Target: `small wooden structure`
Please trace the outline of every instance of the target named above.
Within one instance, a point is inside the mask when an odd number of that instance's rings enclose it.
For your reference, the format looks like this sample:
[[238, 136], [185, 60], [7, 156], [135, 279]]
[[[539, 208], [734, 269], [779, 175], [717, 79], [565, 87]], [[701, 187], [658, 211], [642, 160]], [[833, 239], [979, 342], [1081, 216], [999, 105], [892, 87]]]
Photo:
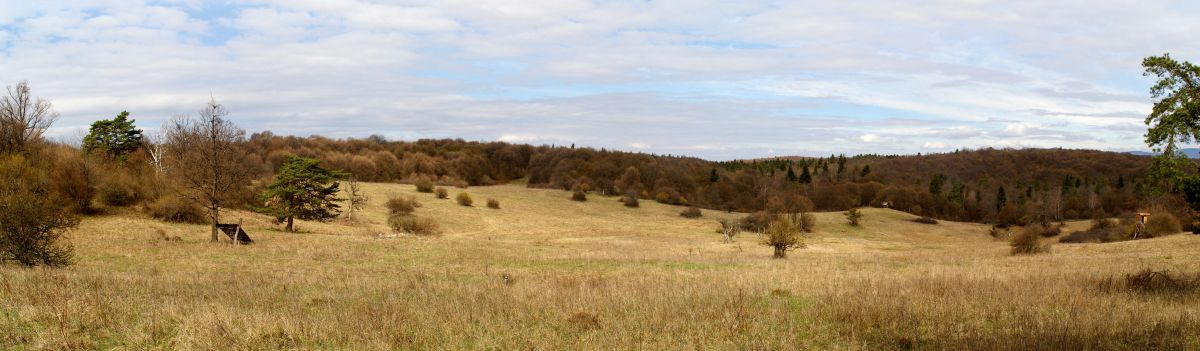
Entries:
[[1142, 225], [1147, 224], [1150, 213], [1140, 212], [1136, 214], [1139, 223], [1144, 224]]
[[239, 220], [239, 224], [217, 224], [217, 227], [231, 239], [236, 241], [237, 244], [250, 244], [254, 242], [252, 240], [244, 230]]

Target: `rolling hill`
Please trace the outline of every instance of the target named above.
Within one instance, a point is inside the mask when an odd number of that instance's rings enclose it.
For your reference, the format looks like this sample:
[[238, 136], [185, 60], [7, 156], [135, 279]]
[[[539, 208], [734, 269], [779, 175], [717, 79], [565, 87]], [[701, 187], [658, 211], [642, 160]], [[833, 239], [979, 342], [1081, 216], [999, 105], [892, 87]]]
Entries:
[[[76, 265], [52, 270], [0, 267], [0, 347], [95, 349], [698, 349], [1002, 349], [1197, 348], [1196, 295], [1171, 300], [1100, 289], [1102, 280], [1142, 270], [1199, 271], [1200, 236], [1183, 235], [1124, 243], [1057, 245], [1045, 256], [1009, 257], [1007, 243], [990, 238], [985, 225], [942, 221], [938, 226], [915, 223], [912, 215], [887, 209], [867, 209], [862, 227], [847, 226], [840, 212], [817, 213], [817, 230], [787, 260], [775, 260], [753, 233], [742, 233], [733, 244], [722, 242], [714, 220], [742, 215], [705, 210], [700, 220], [679, 217], [680, 207], [646, 202], [639, 208], [626, 208], [611, 197], [594, 195], [586, 202], [569, 201], [569, 192], [510, 185], [465, 188], [475, 199], [497, 198], [502, 208], [466, 207], [417, 192], [405, 184], [365, 184], [371, 202], [357, 218], [324, 223], [298, 222], [299, 233], [284, 233], [265, 216], [234, 211], [227, 218], [242, 220], [257, 243], [245, 247], [207, 243], [207, 226], [159, 223], [133, 211], [87, 218], [69, 238], [76, 248]], [[387, 230], [383, 203], [390, 196], [415, 196], [423, 205], [415, 214], [438, 220], [442, 236], [379, 239]], [[157, 230], [182, 238], [181, 243], [159, 240]]]

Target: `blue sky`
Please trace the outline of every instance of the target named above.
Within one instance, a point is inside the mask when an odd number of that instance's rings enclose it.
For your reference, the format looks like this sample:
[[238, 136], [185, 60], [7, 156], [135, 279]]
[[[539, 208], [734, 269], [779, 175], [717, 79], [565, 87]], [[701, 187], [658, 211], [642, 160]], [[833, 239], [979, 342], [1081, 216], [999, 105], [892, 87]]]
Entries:
[[216, 1], [0, 1], [0, 85], [29, 80], [36, 95], [51, 100], [62, 117], [50, 135], [69, 142], [91, 122], [128, 109], [143, 127], [152, 130], [173, 116], [194, 113], [211, 95], [227, 106], [235, 123], [250, 132], [269, 130], [279, 134], [363, 137], [376, 133], [395, 139], [455, 137], [539, 144], [570, 144], [722, 159], [791, 155], [940, 152], [979, 147], [1058, 147], [1143, 151], [1144, 117], [1153, 103], [1147, 91], [1152, 79], [1141, 76], [1140, 59], [1168, 52], [1180, 60], [1200, 61], [1200, 7], [1193, 2], [995, 1], [722, 2], [718, 1]]

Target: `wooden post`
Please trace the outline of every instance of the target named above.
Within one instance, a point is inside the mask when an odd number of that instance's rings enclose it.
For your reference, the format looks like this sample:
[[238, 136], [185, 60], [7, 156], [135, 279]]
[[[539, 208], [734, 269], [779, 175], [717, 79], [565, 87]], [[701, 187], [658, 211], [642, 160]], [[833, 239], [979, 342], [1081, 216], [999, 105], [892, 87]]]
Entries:
[[233, 245], [236, 245], [235, 246], [239, 244], [239, 237], [241, 230], [242, 232], [242, 227], [243, 219], [239, 218], [238, 224], [235, 230], [235, 232], [233, 236]]

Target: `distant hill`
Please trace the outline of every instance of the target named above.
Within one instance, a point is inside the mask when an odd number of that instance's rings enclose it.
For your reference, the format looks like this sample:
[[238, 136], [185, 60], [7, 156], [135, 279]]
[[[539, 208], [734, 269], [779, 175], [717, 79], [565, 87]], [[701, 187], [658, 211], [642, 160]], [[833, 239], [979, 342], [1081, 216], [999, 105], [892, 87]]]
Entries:
[[[1180, 150], [1189, 158], [1194, 159], [1200, 159], [1200, 148], [1185, 148]], [[1152, 156], [1156, 154], [1151, 152], [1141, 151], [1129, 151], [1125, 153], [1138, 156]]]

